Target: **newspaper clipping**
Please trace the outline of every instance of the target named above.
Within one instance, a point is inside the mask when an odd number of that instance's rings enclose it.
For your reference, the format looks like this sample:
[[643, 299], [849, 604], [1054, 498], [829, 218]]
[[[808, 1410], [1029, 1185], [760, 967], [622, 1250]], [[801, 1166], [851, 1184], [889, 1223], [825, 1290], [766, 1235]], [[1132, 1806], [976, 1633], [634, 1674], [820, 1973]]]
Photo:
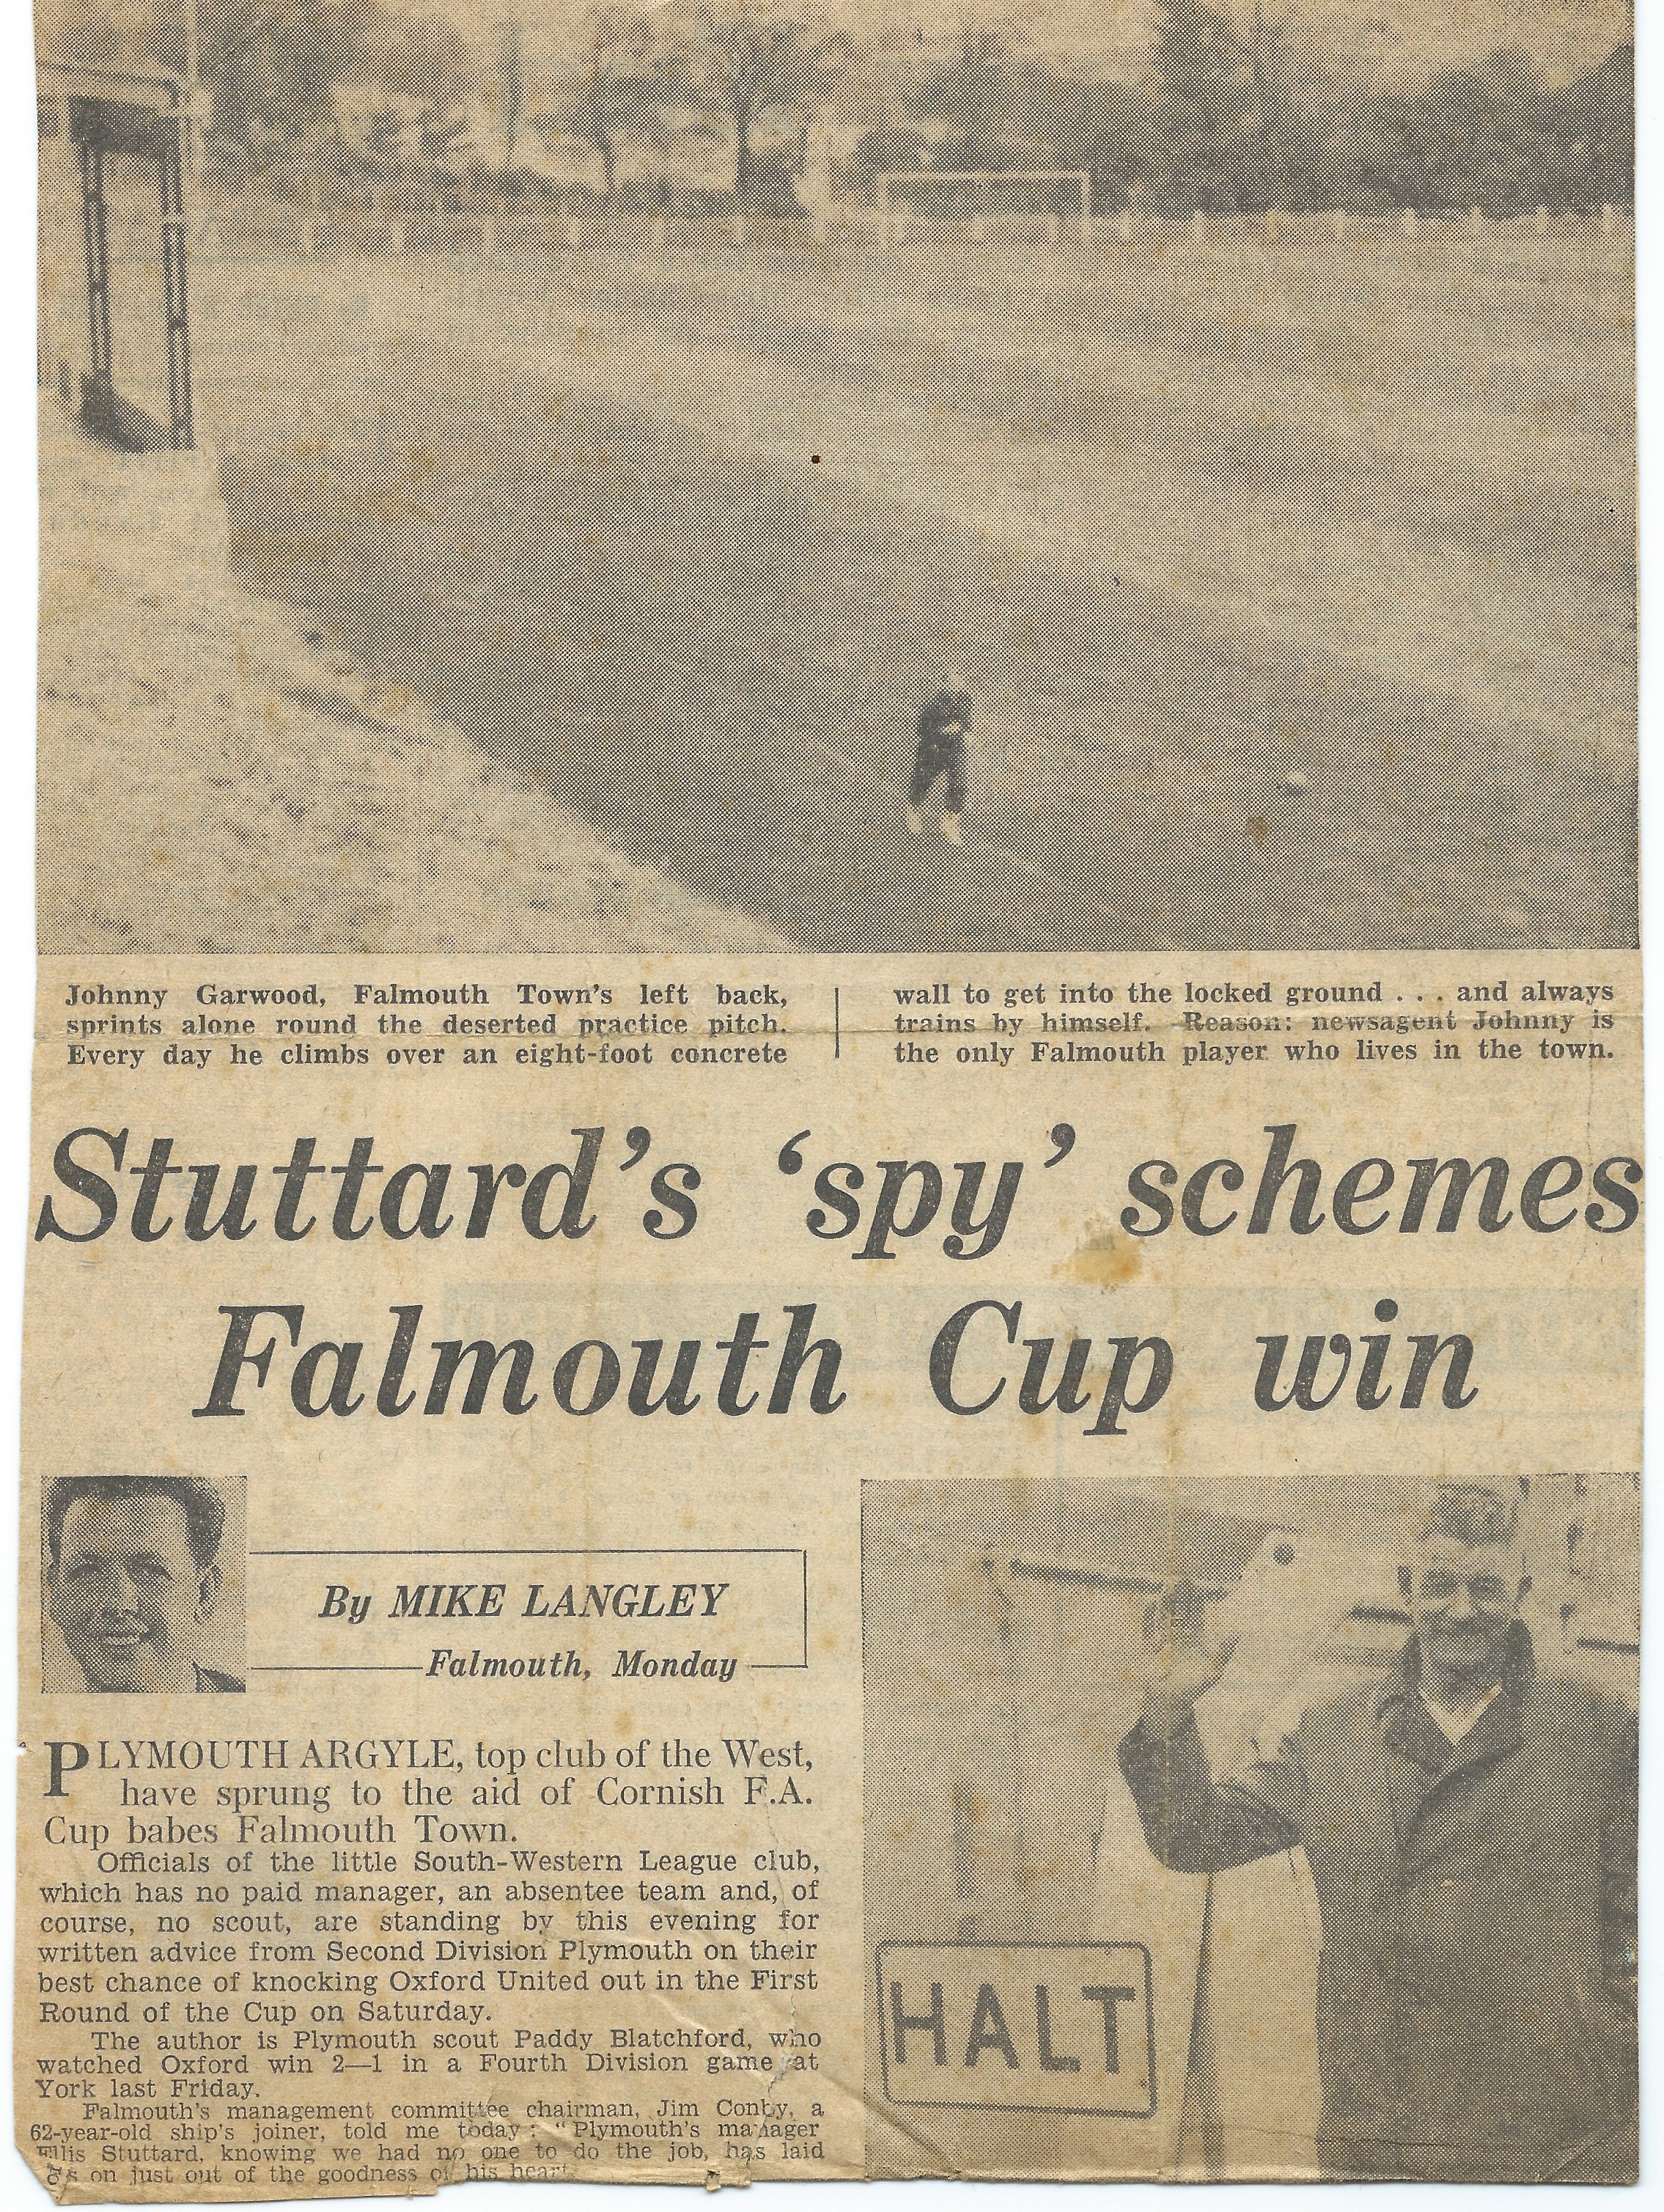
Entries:
[[41, 614], [36, 1033], [21, 1467], [15, 2111], [21, 2153], [59, 2203], [199, 2203], [422, 2194], [477, 2179], [720, 2184], [864, 2177], [1635, 2182], [1642, 1221], [1630, 21], [1622, 0], [1497, 0], [1384, 22], [1359, 0], [962, 0], [840, 8], [803, 0], [39, 0]]

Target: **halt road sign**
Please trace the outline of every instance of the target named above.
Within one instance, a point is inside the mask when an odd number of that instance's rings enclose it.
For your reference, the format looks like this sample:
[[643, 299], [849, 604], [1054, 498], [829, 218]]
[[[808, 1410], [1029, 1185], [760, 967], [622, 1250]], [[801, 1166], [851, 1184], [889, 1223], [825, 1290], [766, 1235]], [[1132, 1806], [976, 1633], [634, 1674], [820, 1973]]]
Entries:
[[1150, 1956], [1137, 1942], [1081, 1944], [885, 1942], [878, 1947], [877, 1970], [885, 2098], [892, 2104], [1150, 2118], [1156, 2103], [1155, 2049]]

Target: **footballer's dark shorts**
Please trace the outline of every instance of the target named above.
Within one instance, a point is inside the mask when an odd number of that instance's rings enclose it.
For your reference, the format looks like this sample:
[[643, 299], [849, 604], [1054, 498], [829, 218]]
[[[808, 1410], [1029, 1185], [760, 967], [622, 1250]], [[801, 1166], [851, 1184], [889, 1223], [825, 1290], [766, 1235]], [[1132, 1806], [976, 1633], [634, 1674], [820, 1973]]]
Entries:
[[916, 810], [921, 806], [935, 781], [945, 776], [945, 811], [956, 815], [963, 811], [966, 794], [966, 745], [963, 738], [920, 743], [917, 752], [909, 791], [909, 805]]

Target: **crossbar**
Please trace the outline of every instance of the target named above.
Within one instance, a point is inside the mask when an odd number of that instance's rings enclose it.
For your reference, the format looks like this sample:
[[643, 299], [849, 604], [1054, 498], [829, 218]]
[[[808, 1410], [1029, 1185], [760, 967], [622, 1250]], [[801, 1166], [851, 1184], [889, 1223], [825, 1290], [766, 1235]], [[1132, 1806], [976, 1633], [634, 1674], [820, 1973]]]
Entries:
[[1077, 181], [1090, 186], [1090, 173], [1084, 171], [1039, 171], [950, 170], [934, 168], [920, 168], [878, 173], [877, 181], [881, 187], [890, 182], [915, 179], [992, 183], [1003, 182], [1050, 182]]
[[[1076, 221], [1082, 246], [1090, 246], [1092, 237], [1091, 173], [1074, 170], [1021, 171], [915, 169], [879, 173], [875, 179], [877, 208], [885, 234], [889, 237], [897, 219], [891, 208], [890, 185], [920, 182], [969, 185], [981, 188], [983, 197], [991, 196], [987, 188], [1002, 184], [1017, 185], [1077, 184], [1080, 189], [1079, 212]], [[973, 235], [980, 240], [984, 233], [987, 215], [980, 214], [973, 219]], [[1060, 223], [1053, 216], [1053, 237], [1061, 237]]]

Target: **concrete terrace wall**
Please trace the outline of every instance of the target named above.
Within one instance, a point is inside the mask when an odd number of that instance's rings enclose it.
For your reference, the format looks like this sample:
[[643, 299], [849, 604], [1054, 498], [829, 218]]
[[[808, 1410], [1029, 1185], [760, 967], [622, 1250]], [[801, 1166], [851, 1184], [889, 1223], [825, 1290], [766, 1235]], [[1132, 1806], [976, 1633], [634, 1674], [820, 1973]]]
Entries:
[[374, 951], [760, 949], [782, 943], [768, 928], [700, 900], [608, 847], [582, 820], [482, 754], [465, 734], [299, 630], [288, 611], [234, 586], [227, 568], [226, 513], [212, 454], [128, 456], [89, 439], [54, 399], [39, 413], [42, 487], [38, 869], [40, 949], [46, 953]]

